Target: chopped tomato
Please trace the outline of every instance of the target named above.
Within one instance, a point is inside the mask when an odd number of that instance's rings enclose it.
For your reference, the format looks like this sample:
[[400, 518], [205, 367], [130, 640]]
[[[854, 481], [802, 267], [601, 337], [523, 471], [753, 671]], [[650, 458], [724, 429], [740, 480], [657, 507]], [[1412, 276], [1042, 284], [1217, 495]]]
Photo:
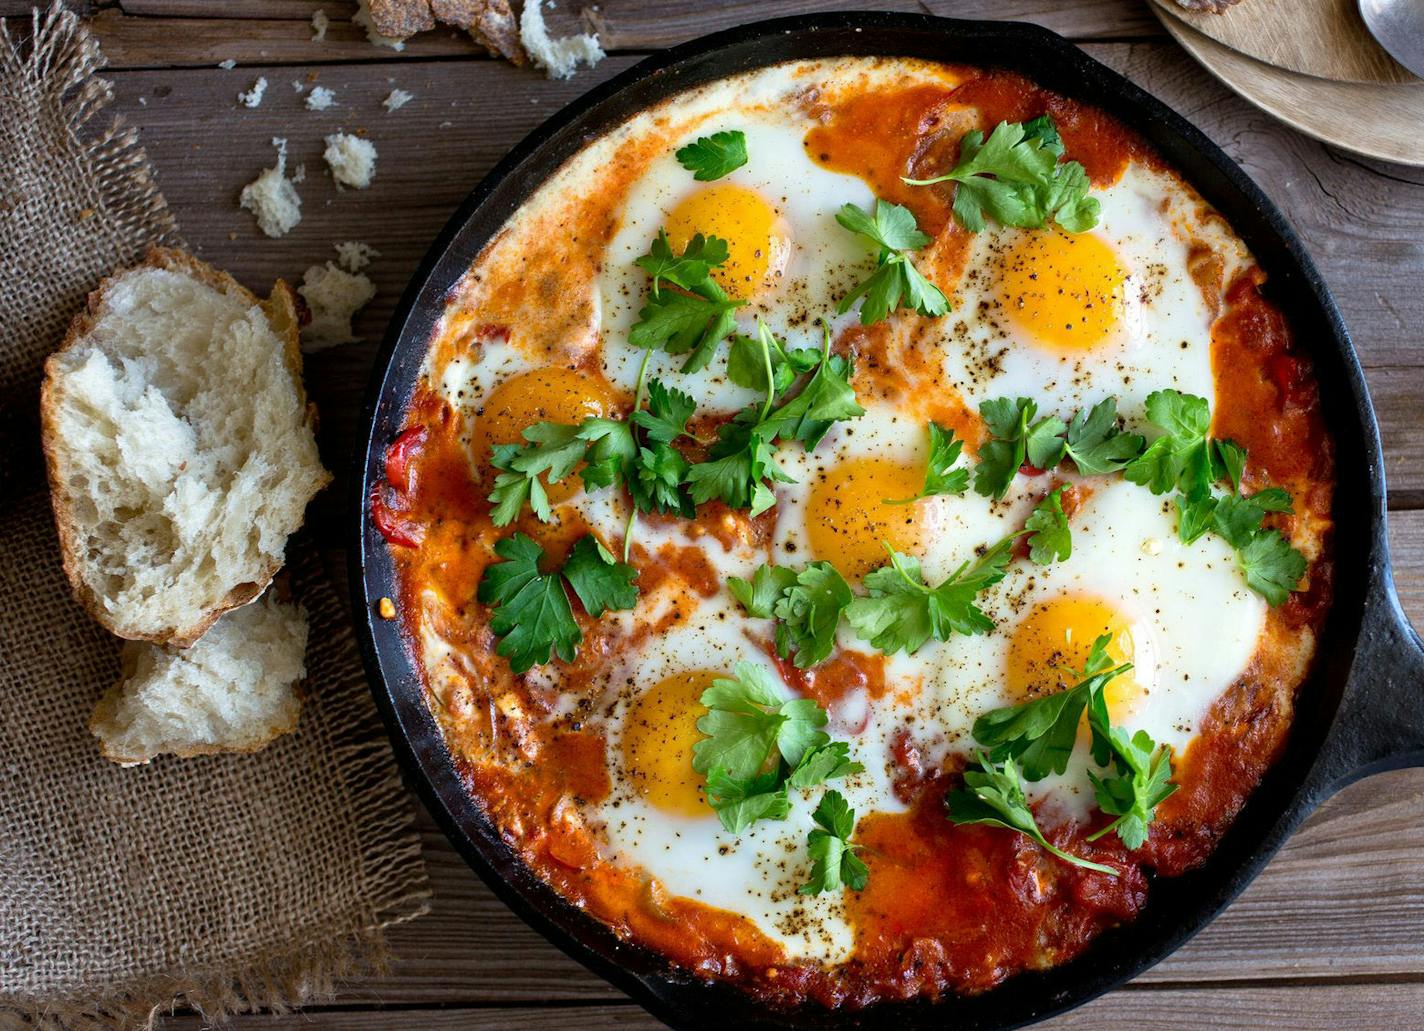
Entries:
[[411, 461], [426, 442], [428, 435], [427, 427], [422, 425], [412, 427], [402, 432], [388, 448], [385, 461], [386, 480], [393, 489], [402, 494], [408, 493], [411, 488]]
[[405, 518], [403, 514], [391, 508], [386, 502], [380, 484], [374, 484], [370, 496], [371, 518], [376, 527], [388, 543], [408, 547], [417, 547], [424, 539], [424, 530], [419, 524]]

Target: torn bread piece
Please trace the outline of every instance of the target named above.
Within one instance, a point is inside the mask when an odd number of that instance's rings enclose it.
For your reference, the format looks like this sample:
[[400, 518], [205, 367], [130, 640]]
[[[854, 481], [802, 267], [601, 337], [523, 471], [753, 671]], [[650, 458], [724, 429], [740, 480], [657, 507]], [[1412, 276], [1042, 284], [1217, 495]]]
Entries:
[[266, 235], [273, 238], [282, 237], [301, 221], [301, 200], [292, 181], [286, 178], [286, 138], [274, 137], [271, 142], [278, 151], [277, 165], [263, 171], [256, 180], [243, 187], [239, 199], [241, 207], [252, 212], [257, 220], [259, 229]]
[[356, 189], [366, 189], [374, 178], [377, 153], [375, 145], [369, 141], [350, 134], [338, 132], [325, 137], [324, 158], [338, 187], [348, 187]]
[[300, 683], [304, 679], [308, 623], [304, 609], [277, 601], [270, 591], [262, 599], [225, 614], [199, 641], [187, 650], [129, 641], [124, 645], [122, 678], [100, 700], [89, 723], [105, 758], [126, 766], [144, 764], [163, 753], [186, 757], [223, 752], [254, 752], [297, 727], [301, 708]]
[[259, 596], [283, 563], [287, 537], [301, 526], [308, 501], [332, 478], [321, 465], [314, 434], [315, 413], [302, 388], [296, 298], [284, 282], [277, 283], [264, 303], [230, 277], [179, 251], [154, 249], [144, 264], [115, 274], [94, 291], [59, 349], [46, 363], [41, 402], [43, 442], [64, 567], [77, 599], [100, 624], [122, 638], [188, 647], [223, 614]]
[[355, 342], [360, 339], [353, 334], [352, 319], [375, 295], [376, 287], [368, 277], [353, 271], [348, 273], [329, 260], [325, 264], [308, 267], [298, 290], [310, 310], [311, 320], [302, 330], [303, 350], [315, 351], [339, 344]]
[[537, 66], [544, 69], [549, 79], [570, 79], [581, 62], [592, 68], [606, 56], [596, 36], [584, 33], [557, 38], [551, 37], [545, 23], [542, 10], [543, 0], [526, 0], [521, 14], [519, 26], [520, 36], [524, 48]]
[[527, 60], [520, 38], [518, 23], [508, 0], [360, 0], [362, 10], [357, 15], [358, 23], [365, 24], [371, 41], [387, 45], [435, 27], [437, 23], [469, 32], [473, 39], [492, 54], [522, 66]]

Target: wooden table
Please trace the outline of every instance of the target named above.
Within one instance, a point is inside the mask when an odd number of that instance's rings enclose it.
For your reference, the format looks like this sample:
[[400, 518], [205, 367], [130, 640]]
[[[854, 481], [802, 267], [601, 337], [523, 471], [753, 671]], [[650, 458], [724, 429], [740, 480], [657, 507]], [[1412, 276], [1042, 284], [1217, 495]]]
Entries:
[[[110, 0], [92, 5], [95, 28], [111, 64], [116, 111], [139, 128], [163, 190], [192, 248], [261, 292], [278, 276], [297, 281], [308, 265], [334, 257], [332, 243], [363, 240], [382, 252], [371, 270], [381, 292], [358, 321], [366, 342], [313, 355], [307, 362], [307, 383], [322, 415], [321, 445], [329, 467], [344, 469], [373, 353], [393, 305], [425, 248], [456, 205], [500, 156], [558, 107], [660, 47], [766, 16], [863, 5], [802, 0], [738, 0], [731, 2], [604, 0], [592, 15], [611, 57], [561, 84], [489, 59], [458, 34], [441, 30], [413, 40], [403, 53], [373, 47], [345, 19], [354, 4], [323, 0], [333, 20], [326, 43], [311, 42], [312, 0]], [[1137, 981], [1047, 1026], [1424, 1028], [1424, 770], [1379, 776], [1349, 788], [1321, 808], [1237, 903], [1197, 939]], [[1353, 332], [1379, 412], [1390, 477], [1391, 534], [1400, 591], [1416, 623], [1424, 625], [1424, 184], [1424, 172], [1355, 158], [1294, 134], [1227, 92], [1169, 41], [1142, 0], [899, 0], [875, 5], [957, 16], [1029, 19], [1065, 34], [1184, 114], [1237, 159], [1293, 221], [1319, 262]], [[434, 891], [432, 914], [391, 932], [391, 971], [345, 985], [334, 1000], [286, 1017], [241, 1017], [237, 1028], [597, 1028], [657, 1026], [641, 1009], [537, 936], [493, 898], [422, 811], [418, 819]], [[289, 237], [270, 241], [236, 205], [239, 188], [273, 161], [272, 136], [288, 138], [292, 164], [305, 163], [303, 222]], [[379, 147], [378, 174], [370, 191], [338, 193], [323, 170], [321, 137], [339, 128], [364, 131]], [[337, 541], [345, 485], [339, 482], [316, 501], [311, 519]], [[293, 81], [334, 88], [338, 105], [321, 113], [305, 111]], [[249, 111], [234, 100], [260, 74], [271, 83], [261, 108]], [[389, 115], [379, 103], [394, 86], [416, 94], [409, 106]], [[566, 28], [579, 4], [564, 0], [553, 26]], [[0, 0], [0, 15], [20, 15], [31, 0]], [[166, 1026], [196, 1029], [199, 1018], [181, 1015]], [[215, 67], [227, 57], [240, 62], [232, 72]]]

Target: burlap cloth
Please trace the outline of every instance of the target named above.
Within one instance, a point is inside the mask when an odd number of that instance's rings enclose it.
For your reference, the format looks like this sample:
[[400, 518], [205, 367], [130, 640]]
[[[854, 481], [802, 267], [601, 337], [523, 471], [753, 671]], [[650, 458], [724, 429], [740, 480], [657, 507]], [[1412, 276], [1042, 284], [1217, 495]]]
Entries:
[[257, 755], [155, 760], [150, 766], [124, 770], [101, 759], [86, 726], [93, 704], [118, 673], [119, 643], [91, 622], [71, 598], [62, 571], [39, 458], [36, 391], [40, 366], [90, 289], [109, 270], [138, 259], [150, 243], [182, 244], [135, 134], [99, 116], [111, 97], [109, 84], [93, 76], [102, 61], [97, 45], [76, 17], [56, 9], [33, 18], [33, 37], [23, 44], [0, 31], [0, 399], [0, 715], [0, 1023], [71, 1028], [143, 1026], [176, 1006], [194, 1006], [212, 1020], [242, 1009], [290, 1007], [330, 990], [334, 980], [382, 960], [384, 927], [424, 912], [428, 891], [412, 814], [363, 678], [344, 608], [314, 548], [290, 547], [292, 583], [311, 620], [307, 700], [298, 730]]

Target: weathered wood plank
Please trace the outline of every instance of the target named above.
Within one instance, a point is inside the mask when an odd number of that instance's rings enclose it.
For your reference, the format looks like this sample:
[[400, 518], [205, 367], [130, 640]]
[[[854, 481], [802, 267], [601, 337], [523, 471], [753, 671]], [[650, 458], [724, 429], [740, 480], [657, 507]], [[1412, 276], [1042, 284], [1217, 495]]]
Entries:
[[[1131, 1027], [1138, 1031], [1178, 1031], [1182, 1028], [1314, 1031], [1333, 1031], [1345, 1025], [1356, 1031], [1392, 1031], [1419, 1027], [1424, 1020], [1424, 984], [1410, 983], [1317, 985], [1294, 987], [1156, 988], [1115, 992], [1038, 1026], [1048, 1031], [1095, 1031], [1107, 1027]], [[551, 1008], [471, 1008], [405, 1013], [398, 1011], [311, 1011], [288, 1017], [255, 1016], [239, 1018], [232, 1026], [239, 1031], [269, 1031], [298, 1027], [315, 1031], [367, 1031], [411, 1024], [433, 1031], [502, 1031], [515, 1027], [531, 1031], [577, 1027], [585, 1031], [653, 1029], [665, 1026], [633, 1005], [582, 1006]], [[202, 1026], [197, 1017], [186, 1016], [164, 1022], [169, 1031], [195, 1031]]]
[[[465, 34], [442, 29], [416, 36], [401, 53], [372, 46], [348, 20], [356, 5], [340, 0], [252, 0], [216, 5], [207, 0], [130, 0], [98, 11], [95, 22], [114, 67], [177, 67], [211, 65], [230, 57], [242, 64], [316, 63], [485, 55]], [[545, 13], [552, 31], [560, 33], [588, 27], [598, 31], [605, 50], [646, 51], [773, 16], [785, 16], [819, 11], [865, 9], [857, 0], [787, 0], [772, 7], [759, 0], [672, 4], [651, 0], [605, 0], [597, 5], [561, 4]], [[1147, 6], [1132, 0], [1088, 0], [1072, 5], [1043, 0], [883, 0], [875, 8], [965, 18], [1015, 19], [1037, 23], [1076, 40], [1162, 38], [1165, 34]], [[325, 43], [313, 42], [306, 24], [317, 8], [325, 10], [332, 22]], [[0, 0], [0, 16], [26, 14], [33, 0]], [[75, 8], [91, 12], [97, 5], [91, 0], [74, 0]]]

